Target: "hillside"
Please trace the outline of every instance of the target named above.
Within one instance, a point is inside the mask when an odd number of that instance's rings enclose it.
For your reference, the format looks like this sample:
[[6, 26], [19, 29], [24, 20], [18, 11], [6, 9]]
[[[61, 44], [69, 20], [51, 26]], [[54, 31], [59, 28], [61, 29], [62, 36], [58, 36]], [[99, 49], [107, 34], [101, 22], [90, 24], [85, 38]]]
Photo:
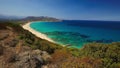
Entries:
[[16, 21], [26, 22], [24, 23], [31, 21], [48, 21], [57, 22], [62, 21], [62, 20], [51, 17], [46, 17], [42, 16], [38, 17], [33, 16], [29, 16], [18, 20]]
[[29, 16], [25, 17], [19, 16], [21, 17], [17, 16], [13, 16], [3, 15], [0, 14], [0, 21], [8, 21], [17, 22], [24, 23], [32, 21], [45, 21], [58, 22], [63, 20], [61, 20], [56, 18], [44, 16], [37, 16], [39, 17], [35, 16]]
[[20, 23], [16, 23], [5, 21], [1, 21], [0, 24], [0, 68], [47, 68], [45, 67], [50, 68], [120, 68], [120, 42], [115, 42], [110, 44], [98, 43], [92, 43], [84, 45], [84, 47], [80, 49], [71, 48], [65, 47], [63, 47], [57, 44], [54, 44], [45, 40], [38, 38], [32, 34], [28, 31], [24, 30], [20, 25]]

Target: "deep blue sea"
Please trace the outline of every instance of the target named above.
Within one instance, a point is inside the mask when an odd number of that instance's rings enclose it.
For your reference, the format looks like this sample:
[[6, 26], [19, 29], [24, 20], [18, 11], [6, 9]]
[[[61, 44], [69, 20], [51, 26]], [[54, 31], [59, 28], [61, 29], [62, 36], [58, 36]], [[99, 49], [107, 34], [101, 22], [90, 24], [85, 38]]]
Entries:
[[35, 22], [31, 24], [30, 23], [30, 27], [37, 31], [45, 34], [50, 38], [52, 39], [59, 44], [65, 45], [69, 45], [71, 47], [80, 48], [85, 45], [84, 44], [93, 42], [104, 43], [119, 42], [120, 40], [120, 22], [116, 21], [88, 21], [72, 20], [65, 20], [61, 22]]

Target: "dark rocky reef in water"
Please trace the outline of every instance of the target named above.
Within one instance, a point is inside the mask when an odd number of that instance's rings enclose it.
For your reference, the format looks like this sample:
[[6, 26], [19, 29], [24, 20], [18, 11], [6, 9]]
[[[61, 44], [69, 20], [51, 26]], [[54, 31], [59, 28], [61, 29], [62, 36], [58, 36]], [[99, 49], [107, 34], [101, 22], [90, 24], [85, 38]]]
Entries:
[[[83, 42], [86, 42], [87, 43], [97, 42], [97, 43], [110, 43], [114, 41], [112, 39], [96, 39], [95, 41], [94, 39], [91, 39], [91, 36], [89, 36], [85, 34], [82, 34], [77, 32], [62, 32], [63, 31], [45, 32], [46, 35], [48, 35], [48, 36], [53, 36], [51, 37], [54, 40], [58, 42], [62, 42], [63, 44], [66, 44], [66, 46], [71, 46], [74, 45], [74, 46], [79, 46], [78, 44], [82, 42], [83, 43]], [[57, 36], [55, 37], [55, 36]], [[71, 41], [72, 40], [72, 41]], [[76, 44], [76, 45], [75, 45]]]
[[110, 43], [115, 42], [111, 39], [100, 39], [98, 40], [88, 39], [85, 41], [89, 42], [93, 42], [102, 43]]
[[52, 32], [45, 32], [45, 34], [50, 35], [59, 35], [57, 36], [61, 35], [64, 36], [62, 35], [67, 36], [79, 37], [84, 38], [89, 38], [90, 36], [76, 32], [65, 32], [56, 31]]

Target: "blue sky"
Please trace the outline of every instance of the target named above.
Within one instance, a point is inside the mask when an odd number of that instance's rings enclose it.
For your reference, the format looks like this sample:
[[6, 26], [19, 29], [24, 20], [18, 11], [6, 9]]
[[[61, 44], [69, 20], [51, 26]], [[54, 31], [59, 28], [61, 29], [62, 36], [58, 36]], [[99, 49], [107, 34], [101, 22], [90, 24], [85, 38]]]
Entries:
[[83, 20], [113, 20], [117, 21], [119, 20], [120, 22], [120, 0], [0, 0], [0, 14], [10, 15], [21, 16], [45, 16], [54, 17], [62, 19]]

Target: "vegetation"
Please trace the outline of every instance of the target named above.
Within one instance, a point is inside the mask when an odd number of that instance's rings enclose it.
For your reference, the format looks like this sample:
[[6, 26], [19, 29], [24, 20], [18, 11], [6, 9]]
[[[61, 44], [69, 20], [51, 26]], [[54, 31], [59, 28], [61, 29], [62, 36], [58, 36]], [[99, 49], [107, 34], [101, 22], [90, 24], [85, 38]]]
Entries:
[[[120, 68], [120, 42], [114, 42], [110, 44], [98, 43], [91, 43], [84, 45], [84, 47], [80, 49], [71, 48], [63, 47], [57, 44], [52, 43], [42, 39], [38, 38], [32, 34], [28, 31], [24, 30], [20, 25], [21, 24], [17, 23], [3, 22], [5, 23], [0, 23], [0, 29], [3, 30], [8, 29], [13, 31], [16, 35], [18, 40], [22, 40], [22, 43], [24, 46], [28, 46], [32, 48], [33, 49], [40, 49], [40, 50], [48, 52], [48, 53], [51, 54], [51, 58], [52, 57], [49, 61], [47, 65], [48, 67], [49, 68]], [[2, 47], [0, 47], [0, 54], [2, 54]]]
[[54, 53], [54, 50], [62, 48], [63, 47], [58, 45], [47, 41], [39, 38], [35, 36], [31, 33], [28, 31], [23, 29], [20, 25], [22, 23], [17, 23], [5, 22], [1, 22], [0, 25], [0, 29], [3, 29], [1, 30], [6, 29], [7, 29], [11, 30], [16, 33], [18, 37], [16, 38], [23, 41], [24, 41], [24, 45], [26, 45], [32, 47], [34, 49], [39, 49], [45, 51], [46, 51], [51, 54], [52, 53]]
[[51, 64], [50, 66], [52, 66], [53, 65], [58, 67], [59, 68], [71, 68], [75, 67], [76, 68], [120, 68], [120, 43], [118, 42], [113, 42], [115, 43], [108, 44], [98, 43], [94, 43], [86, 44], [83, 48], [79, 49], [75, 49], [69, 48], [60, 50], [56, 50], [54, 54], [52, 54]]

